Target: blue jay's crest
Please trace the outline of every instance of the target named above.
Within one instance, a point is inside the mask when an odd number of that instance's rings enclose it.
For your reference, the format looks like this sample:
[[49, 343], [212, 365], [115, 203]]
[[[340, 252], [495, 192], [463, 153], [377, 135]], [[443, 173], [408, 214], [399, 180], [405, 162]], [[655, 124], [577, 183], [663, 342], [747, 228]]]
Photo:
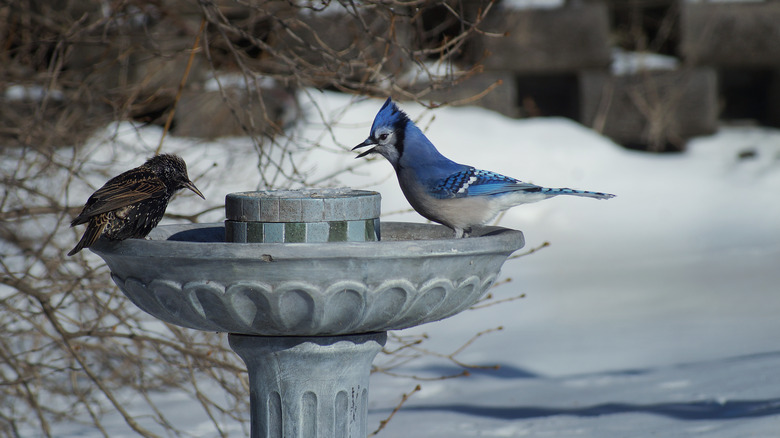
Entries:
[[371, 130], [372, 135], [375, 133], [376, 129], [383, 126], [392, 127], [396, 130], [402, 129], [410, 120], [406, 113], [401, 110], [389, 96], [375, 117]]
[[356, 157], [357, 158], [377, 153], [383, 156], [391, 162], [394, 166], [398, 165], [400, 159], [403, 154], [406, 136], [409, 129], [418, 130], [414, 125], [406, 114], [398, 108], [391, 98], [388, 98], [375, 117], [371, 129], [369, 137], [363, 142], [353, 148], [353, 150], [369, 146], [376, 146], [363, 152]]

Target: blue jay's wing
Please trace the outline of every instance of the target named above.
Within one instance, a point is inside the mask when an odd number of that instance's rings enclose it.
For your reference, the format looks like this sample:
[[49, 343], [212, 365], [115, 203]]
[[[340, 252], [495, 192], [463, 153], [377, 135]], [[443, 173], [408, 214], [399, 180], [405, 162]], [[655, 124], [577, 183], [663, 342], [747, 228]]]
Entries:
[[431, 194], [436, 197], [441, 199], [448, 198], [458, 198], [470, 196], [487, 196], [516, 191], [522, 191], [537, 192], [541, 190], [541, 187], [499, 174], [489, 171], [479, 170], [472, 167], [465, 170], [454, 173], [434, 183], [431, 188]]

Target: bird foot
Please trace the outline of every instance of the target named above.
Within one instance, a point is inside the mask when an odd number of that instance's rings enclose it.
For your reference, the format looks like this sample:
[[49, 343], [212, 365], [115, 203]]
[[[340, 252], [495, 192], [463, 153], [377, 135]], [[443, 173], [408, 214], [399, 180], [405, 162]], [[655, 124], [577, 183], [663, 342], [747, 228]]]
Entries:
[[462, 229], [458, 228], [454, 229], [454, 238], [458, 239], [459, 238], [465, 238], [469, 237], [472, 231], [473, 230], [469, 227], [470, 228]]

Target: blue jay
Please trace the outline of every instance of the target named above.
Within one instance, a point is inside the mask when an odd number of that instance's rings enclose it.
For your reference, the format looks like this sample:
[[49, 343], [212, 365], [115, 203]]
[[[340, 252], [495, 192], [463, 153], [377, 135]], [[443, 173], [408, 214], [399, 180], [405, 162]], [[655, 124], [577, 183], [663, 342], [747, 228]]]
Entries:
[[444, 225], [454, 230], [456, 238], [467, 237], [473, 226], [487, 223], [502, 211], [514, 206], [538, 201], [559, 195], [570, 195], [602, 199], [609, 199], [616, 195], [563, 188], [545, 188], [495, 173], [456, 163], [443, 156], [423, 133], [389, 97], [376, 115], [368, 139], [353, 148], [353, 150], [373, 145], [376, 146], [359, 154], [356, 158], [377, 153], [386, 158], [394, 168], [401, 188], [407, 200], [416, 211], [427, 219]]

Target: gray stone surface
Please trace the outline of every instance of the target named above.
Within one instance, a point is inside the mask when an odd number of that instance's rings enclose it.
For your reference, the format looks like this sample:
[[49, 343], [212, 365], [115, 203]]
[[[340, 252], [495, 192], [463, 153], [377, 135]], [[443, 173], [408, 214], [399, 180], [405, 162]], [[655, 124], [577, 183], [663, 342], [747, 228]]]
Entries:
[[251, 438], [338, 438], [367, 436], [366, 423], [370, 369], [372, 361], [386, 342], [386, 332], [359, 335], [328, 337], [264, 337], [230, 334], [229, 339], [231, 348], [238, 353], [247, 365], [250, 383], [250, 408], [252, 413]]
[[507, 256], [524, 245], [522, 232], [496, 227], [478, 227], [468, 239], [451, 239], [451, 230], [439, 225], [386, 223], [384, 242], [286, 243], [225, 243], [225, 227], [221, 224], [174, 225], [158, 227], [145, 239], [133, 239], [117, 242], [102, 240], [90, 248], [105, 260], [121, 290], [139, 307], [166, 322], [201, 330], [229, 332], [230, 345], [245, 361], [250, 376], [251, 438], [327, 438], [366, 437], [367, 429], [368, 384], [371, 362], [386, 341], [386, 331], [438, 320], [462, 311], [479, 299], [495, 279]]
[[237, 221], [279, 222], [309, 222], [372, 219], [379, 217], [381, 210], [381, 196], [378, 192], [346, 189], [306, 189], [291, 191], [261, 191], [230, 193], [225, 197], [226, 219]]
[[376, 192], [347, 189], [308, 189], [292, 191], [262, 191], [231, 193], [226, 196], [226, 205], [225, 238], [227, 242], [242, 243], [316, 243], [344, 241], [358, 242], [363, 241], [378, 241], [380, 236], [379, 223], [381, 196]]
[[[434, 89], [423, 97], [428, 100], [458, 105], [476, 105], [510, 117], [518, 117], [520, 113], [518, 100], [517, 79], [516, 74], [510, 71], [485, 71], [458, 82], [457, 86], [440, 89]], [[430, 86], [430, 83], [426, 82], [419, 86]]]
[[169, 323], [202, 330], [273, 336], [281, 335], [312, 336], [358, 333], [405, 328], [441, 319], [463, 310], [478, 300], [495, 280], [506, 257], [523, 246], [523, 234], [518, 231], [495, 227], [476, 228], [472, 238], [452, 239], [450, 229], [438, 225], [395, 223], [383, 223], [383, 242], [277, 243], [225, 243], [223, 224], [170, 225], [158, 227], [145, 239], [131, 239], [119, 242], [101, 240], [91, 248], [106, 261], [112, 272], [112, 277], [126, 295], [143, 310]]

